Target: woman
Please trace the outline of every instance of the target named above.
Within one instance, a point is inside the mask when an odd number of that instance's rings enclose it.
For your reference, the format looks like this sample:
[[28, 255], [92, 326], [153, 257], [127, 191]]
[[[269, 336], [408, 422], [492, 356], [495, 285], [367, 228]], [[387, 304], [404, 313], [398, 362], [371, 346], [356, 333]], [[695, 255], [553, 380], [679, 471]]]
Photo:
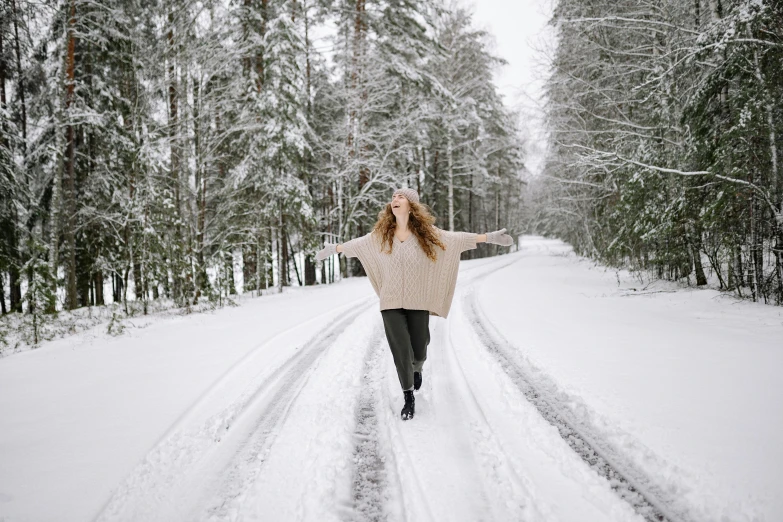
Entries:
[[392, 199], [380, 213], [372, 232], [342, 244], [325, 243], [325, 247], [317, 253], [316, 260], [322, 260], [336, 253], [343, 253], [348, 257], [358, 257], [361, 262], [380, 301], [380, 306], [386, 334], [406, 401], [400, 415], [404, 421], [414, 417], [414, 391], [420, 388], [422, 381], [422, 367], [426, 359], [429, 340], [429, 314], [446, 318], [454, 295], [460, 255], [463, 251], [476, 248], [476, 243], [485, 242], [506, 246], [513, 244], [512, 238], [505, 233], [505, 229], [480, 235], [466, 232], [448, 232], [434, 226], [435, 219], [424, 204], [419, 203], [418, 193], [409, 187], [394, 191]]

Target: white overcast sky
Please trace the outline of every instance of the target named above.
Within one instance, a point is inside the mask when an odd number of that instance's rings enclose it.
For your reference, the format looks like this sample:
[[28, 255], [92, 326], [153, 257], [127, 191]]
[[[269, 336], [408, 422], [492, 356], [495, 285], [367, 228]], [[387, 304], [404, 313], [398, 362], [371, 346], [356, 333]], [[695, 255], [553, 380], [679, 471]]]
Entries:
[[551, 29], [547, 24], [551, 16], [554, 0], [458, 0], [461, 4], [470, 9], [474, 16], [474, 25], [492, 34], [496, 43], [495, 54], [506, 60], [509, 64], [498, 70], [495, 80], [508, 105], [521, 111], [522, 131], [528, 137], [526, 162], [529, 170], [535, 174], [539, 173], [544, 146], [543, 129], [540, 116], [542, 89], [548, 70], [548, 61], [554, 41]]

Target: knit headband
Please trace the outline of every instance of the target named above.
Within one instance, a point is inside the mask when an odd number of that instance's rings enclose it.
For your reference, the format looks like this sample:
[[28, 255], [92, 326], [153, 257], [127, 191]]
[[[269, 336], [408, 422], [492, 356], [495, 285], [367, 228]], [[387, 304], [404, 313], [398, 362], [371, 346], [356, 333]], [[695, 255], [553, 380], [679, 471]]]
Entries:
[[417, 192], [413, 189], [409, 188], [400, 188], [395, 191], [392, 197], [396, 196], [397, 194], [401, 194], [406, 197], [410, 201], [415, 203], [419, 203], [419, 196]]

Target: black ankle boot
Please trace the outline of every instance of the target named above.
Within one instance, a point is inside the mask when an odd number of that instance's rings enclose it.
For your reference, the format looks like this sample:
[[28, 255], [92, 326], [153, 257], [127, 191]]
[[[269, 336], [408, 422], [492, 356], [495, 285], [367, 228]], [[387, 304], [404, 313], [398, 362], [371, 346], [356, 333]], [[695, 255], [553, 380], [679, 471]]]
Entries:
[[413, 418], [415, 409], [415, 401], [412, 389], [407, 391], [404, 391], [405, 400], [405, 404], [401, 412], [401, 416], [402, 420], [408, 420]]
[[420, 372], [414, 372], [414, 390], [419, 390], [422, 384], [422, 373]]

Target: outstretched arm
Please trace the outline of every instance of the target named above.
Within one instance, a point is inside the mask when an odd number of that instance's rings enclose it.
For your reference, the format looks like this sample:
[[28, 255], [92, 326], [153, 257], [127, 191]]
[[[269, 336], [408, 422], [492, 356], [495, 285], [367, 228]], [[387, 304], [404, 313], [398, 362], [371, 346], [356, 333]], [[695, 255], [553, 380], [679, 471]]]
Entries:
[[357, 249], [359, 249], [370, 240], [371, 232], [365, 235], [340, 244], [325, 242], [323, 249], [316, 254], [316, 260], [322, 260], [327, 258], [332, 255], [339, 253], [343, 253], [347, 257], [357, 257], [358, 253]]
[[479, 243], [486, 242], [487, 238], [487, 235], [485, 234], [477, 234], [476, 239], [476, 243]]

